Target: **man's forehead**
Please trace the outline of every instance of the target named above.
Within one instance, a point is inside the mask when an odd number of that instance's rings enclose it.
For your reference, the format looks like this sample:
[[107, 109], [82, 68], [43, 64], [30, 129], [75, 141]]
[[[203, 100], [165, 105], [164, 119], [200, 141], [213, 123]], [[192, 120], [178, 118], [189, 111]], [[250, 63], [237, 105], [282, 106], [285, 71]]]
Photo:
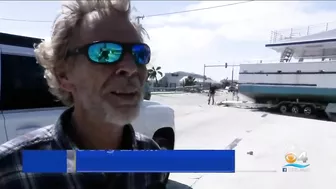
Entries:
[[80, 28], [76, 31], [80, 34], [75, 36], [77, 45], [82, 45], [96, 41], [108, 40], [112, 41], [129, 42], [141, 42], [141, 39], [137, 31], [128, 18], [125, 14], [115, 13], [117, 12], [112, 12], [108, 14], [100, 14], [97, 12], [93, 12], [87, 15], [86, 15], [79, 27]]

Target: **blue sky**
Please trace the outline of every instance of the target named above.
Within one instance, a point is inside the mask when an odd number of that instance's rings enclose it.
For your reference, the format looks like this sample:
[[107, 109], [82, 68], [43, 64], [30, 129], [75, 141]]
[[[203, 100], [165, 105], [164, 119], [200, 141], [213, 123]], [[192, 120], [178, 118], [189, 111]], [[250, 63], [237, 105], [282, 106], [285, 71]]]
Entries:
[[[164, 72], [179, 71], [188, 71], [196, 73], [203, 73], [203, 64], [223, 64], [227, 62], [233, 64], [247, 63], [259, 60], [277, 60], [280, 55], [264, 47], [269, 42], [271, 30], [286, 29], [323, 23], [336, 21], [336, 2], [330, 1], [326, 2], [310, 1], [293, 2], [288, 1], [282, 2], [257, 1], [244, 4], [222, 8], [183, 14], [146, 18], [142, 21], [151, 38], [147, 41], [152, 46], [153, 56], [152, 65], [161, 66]], [[61, 1], [14, 1], [8, 2], [0, 0], [0, 18], [4, 18], [53, 21], [57, 12], [60, 8]], [[131, 4], [138, 10], [134, 15], [149, 15], [168, 12], [194, 9], [231, 3], [227, 1], [135, 1]], [[51, 22], [44, 23], [32, 22], [20, 22], [0, 20], [0, 32], [4, 32], [45, 38], [49, 36], [51, 26]], [[223, 68], [207, 68], [206, 75], [218, 80], [231, 76], [231, 70]], [[238, 70], [235, 70], [235, 78], [238, 78]], [[324, 28], [321, 24], [317, 29]]]

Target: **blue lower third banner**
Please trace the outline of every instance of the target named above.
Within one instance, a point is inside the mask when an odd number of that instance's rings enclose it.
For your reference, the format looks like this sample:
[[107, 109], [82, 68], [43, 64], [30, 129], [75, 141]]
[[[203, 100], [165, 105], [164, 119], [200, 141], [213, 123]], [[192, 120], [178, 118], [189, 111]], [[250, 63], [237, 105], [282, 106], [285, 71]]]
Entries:
[[61, 150], [23, 150], [22, 152], [22, 156], [23, 172], [30, 173], [66, 173], [67, 171], [67, 151]]
[[76, 171], [79, 172], [182, 172], [224, 172], [232, 173], [235, 169], [235, 152], [232, 150], [160, 150], [156, 151], [76, 151]]
[[[56, 173], [68, 173], [70, 164], [74, 170], [70, 172], [178, 172], [182, 173], [195, 172], [199, 172], [203, 173], [207, 172], [220, 173], [231, 173], [235, 172], [235, 152], [232, 150], [169, 150], [147, 151], [108, 151], [100, 150], [58, 151], [40, 151], [31, 150], [27, 151], [23, 151], [23, 172]], [[72, 164], [68, 162], [72, 160]]]

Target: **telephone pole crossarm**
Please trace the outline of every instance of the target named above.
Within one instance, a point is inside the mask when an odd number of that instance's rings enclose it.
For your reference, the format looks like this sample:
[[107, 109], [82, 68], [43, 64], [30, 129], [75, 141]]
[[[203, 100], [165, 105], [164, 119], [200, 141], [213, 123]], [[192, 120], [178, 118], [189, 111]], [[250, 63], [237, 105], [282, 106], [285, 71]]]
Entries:
[[137, 24], [140, 24], [140, 19], [144, 19], [144, 16], [136, 16], [135, 18], [137, 22]]

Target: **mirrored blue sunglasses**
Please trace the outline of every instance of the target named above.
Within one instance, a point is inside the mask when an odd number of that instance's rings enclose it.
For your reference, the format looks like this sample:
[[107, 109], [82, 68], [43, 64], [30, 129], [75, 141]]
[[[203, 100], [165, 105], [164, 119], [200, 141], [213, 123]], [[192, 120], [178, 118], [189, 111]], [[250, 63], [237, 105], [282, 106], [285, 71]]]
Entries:
[[134, 59], [136, 64], [145, 65], [149, 63], [151, 56], [151, 52], [150, 48], [147, 44], [143, 43], [124, 43], [108, 41], [99, 41], [88, 44], [76, 49], [68, 51], [67, 56], [68, 57], [75, 55], [82, 54], [86, 56], [91, 62], [101, 64], [114, 64], [119, 62], [123, 59], [126, 52], [130, 53]]

